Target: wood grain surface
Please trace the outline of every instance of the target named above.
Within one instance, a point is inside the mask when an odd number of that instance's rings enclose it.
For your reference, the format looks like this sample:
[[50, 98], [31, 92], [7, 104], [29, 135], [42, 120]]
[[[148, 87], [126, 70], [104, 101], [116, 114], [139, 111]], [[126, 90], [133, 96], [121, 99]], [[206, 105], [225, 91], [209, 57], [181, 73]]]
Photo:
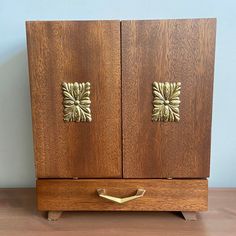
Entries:
[[[31, 92], [33, 125], [35, 155], [36, 161], [37, 177], [41, 178], [94, 177], [114, 177], [122, 177], [121, 156], [121, 80], [120, 57], [120, 21], [114, 21], [45, 21], [36, 21], [34, 22], [26, 22]], [[70, 122], [66, 124], [63, 120], [63, 99], [61, 87], [62, 82], [77, 82], [91, 82], [91, 103], [92, 123], [86, 123], [82, 122], [78, 123]]]
[[51, 222], [47, 220], [46, 212], [41, 212], [36, 209], [36, 196], [34, 188], [26, 189], [19, 188], [13, 189], [0, 189], [0, 200], [1, 204], [0, 213], [0, 235], [3, 236], [85, 236], [124, 236], [122, 235], [131, 236], [206, 236], [235, 236], [236, 228], [235, 220], [236, 216], [236, 188], [209, 189], [209, 211], [198, 213], [198, 220], [191, 222], [184, 221], [181, 214], [177, 212], [105, 212], [63, 212], [62, 216], [58, 222]]
[[[52, 180], [37, 180], [37, 195], [38, 209], [45, 211], [72, 211], [76, 210], [87, 211], [203, 211], [207, 210], [208, 202], [208, 180], [164, 180], [158, 179], [154, 180], [148, 179], [136, 180], [138, 179], [118, 179], [72, 180]], [[146, 189], [145, 195], [143, 197], [121, 204], [115, 203], [103, 198], [99, 197], [97, 193], [97, 188], [104, 188], [107, 194], [117, 197], [127, 197], [135, 194], [138, 188]]]
[[[124, 178], [200, 178], [209, 176], [211, 133], [211, 120], [214, 64], [216, 19], [195, 19], [191, 20], [161, 20], [139, 21], [122, 21], [122, 98], [123, 144], [123, 168]], [[153, 97], [152, 86], [153, 81], [162, 82], [181, 82], [180, 107], [180, 122], [152, 122]]]

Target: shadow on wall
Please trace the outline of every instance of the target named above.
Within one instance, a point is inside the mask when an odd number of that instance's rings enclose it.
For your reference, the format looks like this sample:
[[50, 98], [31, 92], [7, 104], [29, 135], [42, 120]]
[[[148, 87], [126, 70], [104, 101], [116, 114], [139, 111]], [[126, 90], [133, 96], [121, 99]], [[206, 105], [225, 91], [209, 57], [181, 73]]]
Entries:
[[0, 121], [0, 177], [0, 187], [25, 187], [34, 186], [33, 150], [31, 117], [30, 100], [27, 59], [26, 47], [14, 55], [4, 63], [0, 64], [0, 79], [1, 83], [0, 90], [0, 106], [1, 110]]

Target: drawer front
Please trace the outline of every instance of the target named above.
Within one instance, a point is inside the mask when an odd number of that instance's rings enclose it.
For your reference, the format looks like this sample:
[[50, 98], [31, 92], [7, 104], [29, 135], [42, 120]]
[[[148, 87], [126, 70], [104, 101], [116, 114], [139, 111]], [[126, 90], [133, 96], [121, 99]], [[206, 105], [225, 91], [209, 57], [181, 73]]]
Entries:
[[[208, 200], [208, 181], [204, 179], [198, 180], [177, 180], [145, 179], [141, 180], [133, 179], [128, 180], [120, 179], [78, 180], [64, 180], [53, 179], [49, 180], [37, 180], [37, 193], [38, 209], [44, 211], [74, 211], [78, 210], [83, 211], [203, 211], [207, 210]], [[119, 201], [117, 200], [129, 201], [122, 203], [117, 203], [103, 197], [113, 198], [111, 199]], [[103, 196], [99, 196], [97, 189], [100, 189], [100, 194]], [[143, 189], [146, 192], [143, 194]]]

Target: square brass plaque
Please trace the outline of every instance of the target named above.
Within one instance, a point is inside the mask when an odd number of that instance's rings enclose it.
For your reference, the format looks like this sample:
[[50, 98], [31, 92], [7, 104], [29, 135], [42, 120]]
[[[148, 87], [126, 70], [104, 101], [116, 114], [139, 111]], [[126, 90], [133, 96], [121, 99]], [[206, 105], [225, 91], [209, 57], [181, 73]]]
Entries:
[[179, 107], [180, 101], [179, 94], [180, 96], [181, 83], [179, 82], [175, 83], [165, 82], [153, 82], [153, 97], [154, 95], [153, 104], [152, 121], [167, 122], [177, 122], [180, 120]]
[[90, 84], [89, 82], [83, 83], [69, 83], [63, 82], [62, 85], [62, 89], [64, 100], [63, 99], [64, 111], [64, 121], [69, 122], [90, 122], [92, 121], [90, 105], [91, 104], [90, 95]]

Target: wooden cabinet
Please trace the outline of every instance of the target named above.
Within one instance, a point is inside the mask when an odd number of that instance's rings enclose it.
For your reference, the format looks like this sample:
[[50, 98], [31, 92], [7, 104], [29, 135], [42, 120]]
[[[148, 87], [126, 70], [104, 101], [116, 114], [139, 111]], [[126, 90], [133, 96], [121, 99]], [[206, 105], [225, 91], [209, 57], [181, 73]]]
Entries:
[[32, 107], [35, 159], [36, 163], [38, 210], [50, 211], [49, 218], [54, 219], [60, 216], [60, 211], [71, 210], [132, 210], [200, 211], [207, 210], [207, 178], [209, 174], [211, 123], [216, 19], [194, 19], [190, 20], [107, 21], [31, 21], [26, 23]]

